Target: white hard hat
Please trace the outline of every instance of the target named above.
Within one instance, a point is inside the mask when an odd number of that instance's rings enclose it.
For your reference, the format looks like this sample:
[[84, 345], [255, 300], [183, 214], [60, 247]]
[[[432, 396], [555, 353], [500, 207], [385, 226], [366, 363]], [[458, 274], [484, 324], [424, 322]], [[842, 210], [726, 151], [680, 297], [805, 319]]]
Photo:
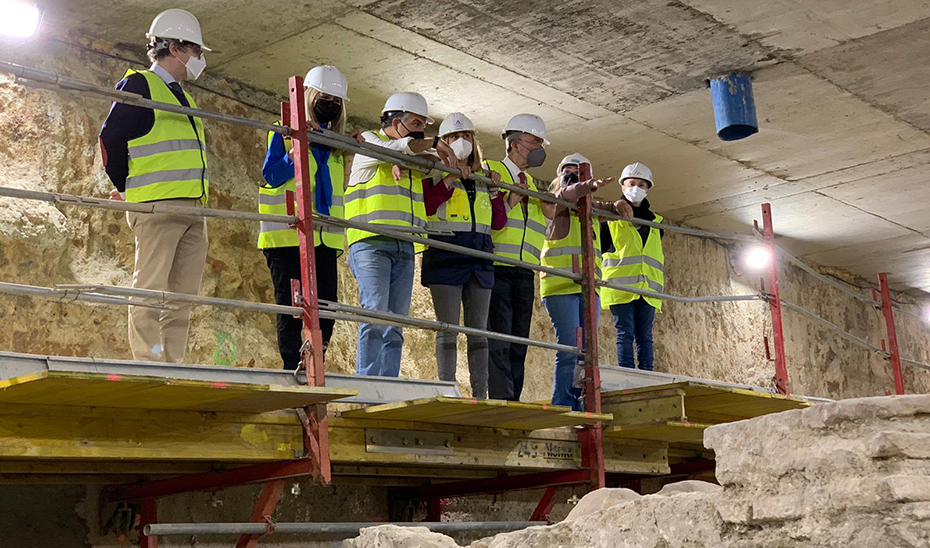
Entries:
[[475, 127], [471, 120], [467, 116], [462, 113], [455, 112], [450, 114], [444, 118], [439, 128], [439, 137], [441, 138], [452, 133], [467, 131], [475, 132]]
[[398, 92], [389, 97], [384, 106], [382, 113], [402, 111], [423, 116], [427, 118], [427, 124], [431, 124], [435, 122], [428, 114], [428, 107], [426, 99], [420, 94], [415, 92]]
[[334, 66], [328, 65], [314, 67], [308, 72], [304, 81], [304, 86], [342, 99], [349, 102], [347, 95], [347, 78]]
[[506, 137], [506, 134], [513, 131], [527, 133], [543, 139], [545, 146], [550, 144], [546, 137], [546, 125], [542, 118], [533, 114], [522, 113], [512, 117], [502, 132], [502, 137]]
[[650, 189], [654, 184], [652, 171], [645, 165], [637, 162], [625, 167], [622, 172], [620, 182], [621, 183], [628, 178], [636, 178], [645, 180], [649, 182]]
[[197, 44], [207, 51], [213, 51], [204, 44], [200, 24], [196, 17], [188, 11], [181, 9], [168, 9], [157, 15], [153, 21], [149, 31], [146, 35], [148, 39], [157, 38], [163, 38], [181, 40]]
[[590, 160], [581, 154], [579, 153], [574, 153], [563, 158], [557, 168], [557, 176], [561, 175], [562, 168], [567, 165], [575, 165], [588, 164], [591, 168], [592, 173], [591, 174], [593, 177], [593, 167]]

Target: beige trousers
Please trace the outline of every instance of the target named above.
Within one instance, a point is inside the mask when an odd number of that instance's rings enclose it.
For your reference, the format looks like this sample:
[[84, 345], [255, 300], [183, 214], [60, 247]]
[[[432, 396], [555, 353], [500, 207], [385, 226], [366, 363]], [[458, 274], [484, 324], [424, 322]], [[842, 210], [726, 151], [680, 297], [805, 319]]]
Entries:
[[[127, 220], [135, 235], [135, 264], [132, 287], [189, 294], [198, 294], [207, 255], [208, 242], [205, 218], [163, 214], [147, 214], [127, 212]], [[178, 306], [178, 310], [164, 310], [139, 306], [129, 308], [129, 339], [134, 360], [182, 363], [187, 349], [191, 308], [191, 304], [171, 303]], [[199, 208], [203, 207], [199, 199], [174, 199], [158, 202]]]

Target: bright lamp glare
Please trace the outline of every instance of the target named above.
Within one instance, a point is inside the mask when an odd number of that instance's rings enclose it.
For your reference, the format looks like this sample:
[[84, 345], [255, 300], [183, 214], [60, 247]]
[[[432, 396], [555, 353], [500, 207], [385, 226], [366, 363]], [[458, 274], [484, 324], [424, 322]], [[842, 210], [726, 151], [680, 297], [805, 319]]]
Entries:
[[5, 36], [23, 38], [28, 38], [33, 36], [37, 33], [41, 17], [41, 11], [36, 5], [16, 0], [0, 0], [0, 35]]
[[745, 255], [745, 262], [748, 267], [755, 270], [760, 270], [766, 267], [769, 263], [771, 259], [770, 251], [763, 247], [754, 247]]

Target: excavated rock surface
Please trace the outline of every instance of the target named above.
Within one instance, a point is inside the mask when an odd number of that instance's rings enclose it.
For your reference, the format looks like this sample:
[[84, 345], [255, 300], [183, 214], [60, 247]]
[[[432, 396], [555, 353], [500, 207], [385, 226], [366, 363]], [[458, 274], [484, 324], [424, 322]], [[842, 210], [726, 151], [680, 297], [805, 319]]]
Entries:
[[[550, 527], [538, 526], [473, 542], [469, 548], [740, 548], [761, 547], [809, 548], [930, 548], [930, 394], [852, 399], [712, 427], [706, 431], [705, 446], [716, 451], [719, 486], [691, 481], [670, 484], [657, 494], [641, 497], [625, 489], [604, 489], [585, 496], [566, 520]], [[365, 543], [360, 538], [345, 546], [353, 548], [396, 548], [407, 544]]]

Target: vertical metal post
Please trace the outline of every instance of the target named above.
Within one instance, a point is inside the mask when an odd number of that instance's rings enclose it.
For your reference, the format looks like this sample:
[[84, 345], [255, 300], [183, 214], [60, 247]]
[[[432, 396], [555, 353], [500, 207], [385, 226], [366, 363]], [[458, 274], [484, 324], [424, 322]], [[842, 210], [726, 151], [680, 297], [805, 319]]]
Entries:
[[156, 536], [149, 536], [144, 534], [144, 530], [146, 525], [157, 523], [157, 499], [151, 498], [141, 500], [140, 521], [139, 525], [140, 531], [140, 536], [139, 540], [141, 548], [157, 548], [158, 541]]
[[[322, 335], [320, 328], [316, 278], [312, 197], [310, 175], [309, 150], [303, 79], [300, 75], [289, 78], [289, 92], [291, 140], [294, 152], [299, 243], [302, 279], [301, 290], [305, 344], [300, 355], [307, 373], [307, 383], [313, 386], [325, 386]], [[325, 405], [318, 405], [307, 409], [306, 432], [305, 440], [309, 456], [314, 461], [313, 474], [314, 480], [329, 484], [331, 478], [328, 435], [328, 421]]]
[[893, 372], [895, 393], [899, 395], [904, 394], [905, 390], [900, 356], [896, 333], [890, 290], [887, 277], [887, 273], [879, 273], [879, 278], [881, 297], [881, 304], [888, 337], [888, 347], [889, 357]]
[[[271, 517], [276, 506], [283, 492], [285, 484], [285, 480], [276, 480], [266, 482], [251, 515], [249, 521], [256, 523], [268, 523], [270, 528], [273, 527]], [[235, 548], [255, 548], [263, 534], [246, 534], [241, 536]]]
[[[601, 386], [599, 373], [598, 346], [597, 338], [599, 310], [596, 289], [596, 277], [594, 239], [595, 221], [592, 217], [593, 197], [589, 194], [579, 201], [578, 215], [582, 237], [581, 245], [582, 253], [581, 257], [583, 278], [581, 282], [584, 307], [584, 383], [583, 387], [586, 412], [601, 413]], [[591, 476], [590, 485], [592, 490], [605, 487], [605, 479], [602, 423], [599, 422], [579, 430], [583, 465], [589, 469]], [[590, 180], [590, 172], [581, 174], [581, 180]], [[590, 167], [585, 164], [581, 168]]]
[[443, 499], [436, 497], [427, 499], [427, 513], [425, 522], [441, 522], [442, 520], [443, 509], [445, 505]]
[[770, 203], [763, 203], [762, 207], [763, 227], [763, 235], [770, 255], [769, 268], [769, 307], [772, 318], [773, 339], [775, 354], [775, 385], [778, 392], [785, 395], [790, 395], [783, 330], [782, 311], [777, 272], [778, 264], [778, 256], [775, 244], [771, 207]]

